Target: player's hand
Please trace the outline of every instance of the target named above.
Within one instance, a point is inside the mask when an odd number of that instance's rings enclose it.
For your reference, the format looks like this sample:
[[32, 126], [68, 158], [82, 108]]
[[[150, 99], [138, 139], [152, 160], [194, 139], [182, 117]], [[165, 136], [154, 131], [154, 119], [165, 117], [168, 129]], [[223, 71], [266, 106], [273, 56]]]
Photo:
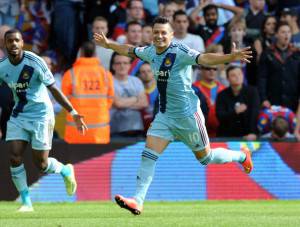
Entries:
[[249, 60], [253, 57], [252, 54], [251, 47], [249, 46], [241, 49], [237, 49], [236, 46], [237, 45], [233, 42], [232, 44], [232, 48], [231, 53], [233, 59], [231, 60], [234, 61], [239, 61], [239, 60], [245, 63], [248, 63], [252, 62]]
[[102, 34], [96, 33], [94, 33], [93, 36], [96, 43], [96, 44], [101, 46], [105, 48], [109, 48], [109, 41], [106, 36], [105, 36], [103, 32], [100, 33]]
[[88, 129], [84, 121], [83, 120], [83, 116], [82, 116], [78, 114], [77, 114], [73, 116], [73, 119], [76, 125], [78, 131], [83, 135], [85, 135], [85, 133]]
[[2, 138], [3, 134], [1, 128], [0, 131], [0, 140]]
[[247, 109], [247, 105], [242, 103], [243, 104], [236, 105], [235, 108], [236, 113], [239, 114], [245, 112]]

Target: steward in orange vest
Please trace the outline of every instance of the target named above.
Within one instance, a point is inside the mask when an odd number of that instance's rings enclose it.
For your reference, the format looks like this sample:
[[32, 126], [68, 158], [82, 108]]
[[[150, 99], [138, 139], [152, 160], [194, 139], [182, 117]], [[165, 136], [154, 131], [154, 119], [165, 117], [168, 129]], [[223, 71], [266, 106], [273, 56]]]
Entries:
[[81, 56], [74, 63], [72, 68], [65, 72], [62, 81], [62, 90], [77, 111], [83, 115], [88, 129], [85, 135], [81, 135], [77, 132], [76, 127], [71, 115], [67, 114], [66, 126], [64, 140], [69, 143], [110, 143], [110, 116], [109, 112], [112, 105], [114, 93], [113, 79], [111, 73], [105, 70], [101, 65], [99, 60], [95, 57], [95, 44], [92, 42], [85, 42], [81, 48]]

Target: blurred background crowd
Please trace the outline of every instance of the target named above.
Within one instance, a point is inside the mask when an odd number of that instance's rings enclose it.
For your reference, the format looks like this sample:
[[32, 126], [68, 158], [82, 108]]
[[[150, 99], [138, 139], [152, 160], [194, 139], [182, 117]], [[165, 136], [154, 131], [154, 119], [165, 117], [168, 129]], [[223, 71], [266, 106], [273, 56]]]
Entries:
[[[248, 46], [252, 47], [254, 57], [250, 65], [239, 62], [211, 67], [193, 66], [193, 87], [201, 102], [201, 107], [205, 116], [209, 137], [231, 137], [249, 140], [264, 139], [280, 140], [285, 139], [300, 140], [300, 29], [299, 25], [300, 7], [300, 0], [158, 0], [0, 0], [0, 58], [5, 57], [4, 33], [11, 28], [17, 28], [22, 31], [26, 50], [31, 50], [43, 58], [54, 75], [57, 84], [70, 99], [75, 108], [84, 115], [89, 128], [89, 134], [83, 138], [78, 135], [70, 116], [65, 113], [57, 103], [53, 102], [56, 118], [55, 137], [63, 139], [70, 143], [109, 143], [111, 138], [133, 137], [143, 139], [148, 128], [157, 111], [158, 93], [154, 76], [149, 63], [117, 54], [111, 50], [95, 45], [92, 39], [92, 34], [102, 32], [114, 41], [139, 46], [152, 45], [152, 19], [159, 15], [168, 17], [172, 24], [174, 32], [174, 42], [180, 42], [202, 53], [230, 53], [233, 41], [239, 48]], [[13, 99], [10, 91], [4, 83], [0, 88], [1, 128], [4, 139], [6, 122], [13, 107]]]

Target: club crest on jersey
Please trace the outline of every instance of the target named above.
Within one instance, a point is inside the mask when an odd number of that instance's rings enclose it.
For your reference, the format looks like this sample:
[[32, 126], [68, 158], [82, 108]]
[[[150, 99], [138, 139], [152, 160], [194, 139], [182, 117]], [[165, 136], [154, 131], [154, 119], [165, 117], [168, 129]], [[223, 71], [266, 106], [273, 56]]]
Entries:
[[22, 77], [24, 80], [28, 80], [30, 78], [30, 74], [26, 71], [24, 71]]
[[172, 62], [170, 58], [166, 58], [164, 65], [167, 67], [171, 66]]

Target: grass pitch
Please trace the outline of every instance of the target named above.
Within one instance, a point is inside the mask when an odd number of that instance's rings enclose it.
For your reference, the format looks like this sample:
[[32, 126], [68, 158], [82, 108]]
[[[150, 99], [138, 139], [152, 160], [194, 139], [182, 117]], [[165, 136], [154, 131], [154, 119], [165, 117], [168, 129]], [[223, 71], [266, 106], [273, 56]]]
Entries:
[[153, 226], [157, 227], [170, 226], [185, 226], [189, 227], [194, 226], [207, 226], [216, 227], [223, 226], [234, 227], [257, 226], [268, 227], [266, 226], [295, 227], [300, 226], [300, 201], [272, 201], [205, 201], [183, 202], [146, 202], [143, 213], [139, 216], [135, 216], [125, 210], [120, 208], [112, 202], [87, 202], [65, 203], [34, 203], [35, 212], [31, 213], [17, 213], [16, 210], [20, 204], [13, 202], [0, 202], [0, 227], [79, 227], [107, 226], [112, 227], [126, 226], [130, 227], [139, 226]]

